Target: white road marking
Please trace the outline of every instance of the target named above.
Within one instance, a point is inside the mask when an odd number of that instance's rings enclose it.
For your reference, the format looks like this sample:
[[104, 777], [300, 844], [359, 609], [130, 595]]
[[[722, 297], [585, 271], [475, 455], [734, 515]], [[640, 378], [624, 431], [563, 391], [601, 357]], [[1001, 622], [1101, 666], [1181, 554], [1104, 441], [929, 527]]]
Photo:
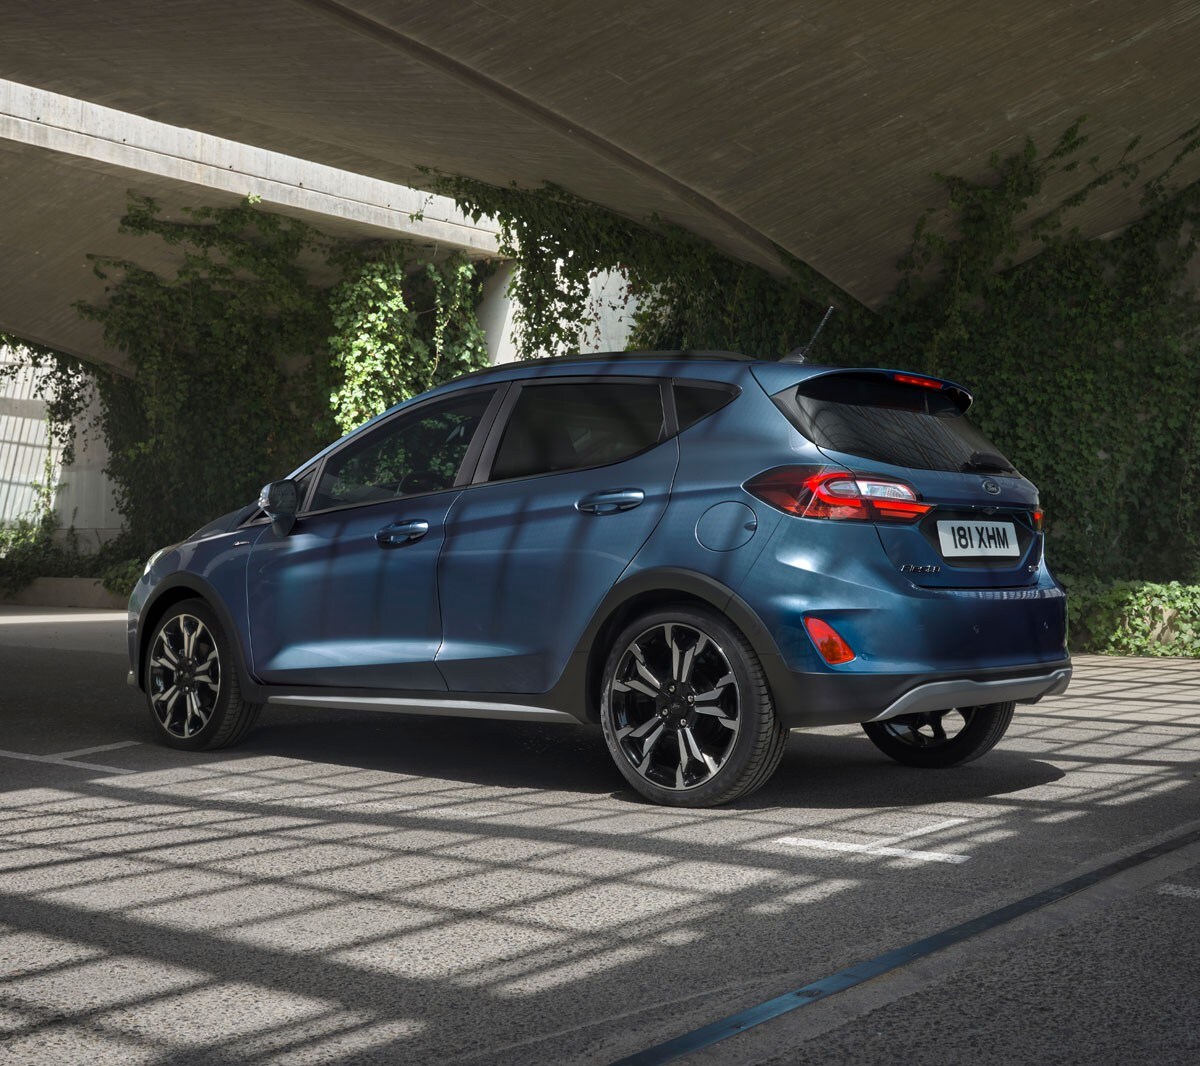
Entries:
[[79, 756], [93, 754], [104, 751], [115, 750], [132, 746], [138, 746], [140, 742], [126, 741], [63, 752], [53, 753], [43, 757], [49, 759], [72, 759]]
[[779, 842], [784, 844], [821, 850], [858, 853], [886, 857], [900, 857], [924, 861], [950, 863], [964, 863], [970, 858], [966, 855], [912, 850], [873, 845], [828, 841], [805, 838], [782, 838]]
[[954, 818], [927, 827], [884, 839], [870, 844], [821, 840], [813, 838], [788, 837], [779, 839], [779, 843], [793, 846], [848, 853], [856, 853], [888, 857], [899, 857], [925, 861], [958, 864], [968, 861], [969, 855], [897, 848], [890, 846], [901, 841], [929, 834], [964, 823], [966, 818]]
[[4, 758], [45, 763], [116, 774], [130, 774], [140, 772], [136, 770], [48, 756], [41, 756], [24, 753], [0, 750], [0, 758]]
[[1158, 886], [1157, 890], [1158, 894], [1183, 898], [1200, 900], [1200, 888], [1196, 887], [1170, 883], [1163, 883]]

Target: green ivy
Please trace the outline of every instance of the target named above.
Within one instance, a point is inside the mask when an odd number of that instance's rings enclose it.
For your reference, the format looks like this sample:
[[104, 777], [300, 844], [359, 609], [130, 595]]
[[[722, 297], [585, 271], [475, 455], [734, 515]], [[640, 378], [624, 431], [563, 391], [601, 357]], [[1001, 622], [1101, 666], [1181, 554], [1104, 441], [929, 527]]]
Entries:
[[342, 431], [348, 431], [396, 403], [460, 375], [487, 365], [486, 339], [474, 313], [481, 297], [482, 275], [460, 254], [439, 263], [426, 262], [414, 270], [411, 253], [403, 246], [394, 245], [355, 254], [346, 267], [348, 276], [331, 295], [332, 332], [328, 343], [339, 381], [329, 397], [335, 418]]
[[1073, 651], [1123, 655], [1200, 657], [1200, 586], [1179, 583], [1109, 582], [1096, 579], [1065, 577], [1063, 581], [1068, 591], [1070, 645]]
[[[493, 186], [466, 178], [432, 174], [430, 179], [438, 191], [455, 199], [460, 209], [477, 221], [486, 216], [498, 223], [500, 255], [516, 263], [509, 294], [518, 300], [514, 316], [519, 358], [528, 359], [578, 350], [580, 335], [596, 326], [596, 309], [590, 302], [592, 277], [611, 270], [625, 277], [627, 297], [638, 304], [631, 346], [649, 349], [736, 349], [769, 358], [784, 355], [812, 333], [828, 301], [846, 298], [801, 264], [788, 260], [785, 265], [805, 278], [805, 285], [780, 280], [759, 267], [728, 258], [698, 236], [655, 218], [639, 223], [548, 184], [536, 190]], [[856, 320], [871, 317], [863, 308], [848, 312]]]

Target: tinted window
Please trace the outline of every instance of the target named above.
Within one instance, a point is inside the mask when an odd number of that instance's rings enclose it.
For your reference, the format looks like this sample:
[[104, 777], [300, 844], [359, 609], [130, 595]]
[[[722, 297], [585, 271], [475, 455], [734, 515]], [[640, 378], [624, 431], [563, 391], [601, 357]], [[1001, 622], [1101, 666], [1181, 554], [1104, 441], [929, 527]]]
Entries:
[[736, 395], [736, 391], [724, 386], [711, 386], [689, 385], [675, 383], [674, 389], [677, 423], [680, 432], [723, 407]]
[[326, 461], [311, 510], [354, 504], [376, 502], [397, 497], [452, 488], [470, 443], [495, 390], [484, 390], [430, 404], [408, 414], [399, 415], [342, 448]]
[[856, 374], [832, 374], [813, 379], [774, 397], [777, 404], [802, 433], [823, 449], [896, 465], [929, 470], [1013, 473], [1015, 469], [991, 441], [967, 420], [960, 407], [960, 393], [899, 383], [878, 375]]
[[664, 438], [665, 430], [658, 382], [636, 383], [591, 382], [530, 386], [523, 389], [502, 438], [493, 466], [492, 479], [510, 478], [612, 463], [641, 452]]

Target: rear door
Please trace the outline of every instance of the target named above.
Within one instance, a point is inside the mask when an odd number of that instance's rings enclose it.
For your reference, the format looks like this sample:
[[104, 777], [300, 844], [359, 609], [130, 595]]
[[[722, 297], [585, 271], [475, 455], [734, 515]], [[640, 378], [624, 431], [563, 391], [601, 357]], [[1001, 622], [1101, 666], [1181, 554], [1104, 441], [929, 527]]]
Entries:
[[861, 474], [905, 480], [933, 510], [915, 523], [875, 522], [878, 535], [888, 558], [915, 584], [931, 587], [977, 588], [1026, 586], [1035, 583], [1042, 547], [1037, 490], [965, 415], [971, 397], [952, 383], [915, 375], [882, 371], [836, 371], [809, 378], [775, 396], [776, 404], [834, 465]]
[[443, 638], [436, 662], [452, 692], [547, 692], [559, 678], [589, 619], [663, 517], [678, 461], [678, 444], [666, 421], [665, 386], [654, 378], [528, 381], [513, 389], [484, 450], [478, 482], [458, 496], [447, 519], [446, 540], [439, 566]]

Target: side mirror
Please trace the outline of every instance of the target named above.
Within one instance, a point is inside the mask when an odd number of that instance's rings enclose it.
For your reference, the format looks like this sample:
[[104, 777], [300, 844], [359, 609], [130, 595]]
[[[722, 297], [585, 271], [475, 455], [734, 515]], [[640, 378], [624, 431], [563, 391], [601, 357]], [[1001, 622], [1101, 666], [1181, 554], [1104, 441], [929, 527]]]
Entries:
[[266, 484], [261, 491], [258, 504], [271, 520], [273, 531], [280, 537], [288, 536], [294, 524], [299, 502], [298, 484], [292, 479], [284, 479]]

